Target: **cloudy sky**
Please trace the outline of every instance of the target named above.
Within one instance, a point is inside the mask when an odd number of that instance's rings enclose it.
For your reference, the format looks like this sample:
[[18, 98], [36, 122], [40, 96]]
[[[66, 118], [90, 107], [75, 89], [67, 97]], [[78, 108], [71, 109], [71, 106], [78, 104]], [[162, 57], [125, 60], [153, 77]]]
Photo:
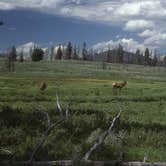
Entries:
[[59, 43], [63, 43], [70, 40], [75, 44], [81, 45], [82, 41], [86, 41], [90, 47], [91, 46], [96, 49], [104, 49], [108, 47], [115, 47], [118, 43], [122, 43], [127, 50], [134, 51], [138, 48], [143, 50], [146, 47], [162, 51], [166, 51], [165, 44], [166, 46], [166, 0], [0, 0], [0, 20], [4, 21], [5, 25], [0, 27], [0, 49], [4, 49], [9, 47], [12, 45], [20, 45], [32, 41], [42, 46], [50, 45], [55, 45]]

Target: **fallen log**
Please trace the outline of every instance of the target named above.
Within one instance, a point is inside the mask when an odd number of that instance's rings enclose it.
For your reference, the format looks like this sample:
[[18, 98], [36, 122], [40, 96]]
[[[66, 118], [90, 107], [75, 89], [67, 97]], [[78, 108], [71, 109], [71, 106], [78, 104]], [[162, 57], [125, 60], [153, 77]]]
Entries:
[[[166, 163], [162, 163], [158, 162], [154, 163], [146, 162], [148, 163], [140, 162], [130, 162], [114, 161], [89, 161], [91, 160], [86, 161], [82, 160], [84, 161], [79, 161], [81, 165], [88, 166], [166, 166]], [[64, 160], [60, 161], [38, 161], [30, 163], [29, 162], [21, 161], [13, 161], [12, 163], [8, 161], [0, 161], [0, 166], [72, 166], [74, 165], [74, 161], [70, 160]]]

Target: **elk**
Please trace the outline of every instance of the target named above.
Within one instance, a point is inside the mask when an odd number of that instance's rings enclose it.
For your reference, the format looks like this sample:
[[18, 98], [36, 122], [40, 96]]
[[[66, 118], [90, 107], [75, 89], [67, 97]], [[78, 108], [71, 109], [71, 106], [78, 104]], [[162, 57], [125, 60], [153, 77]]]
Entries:
[[47, 84], [46, 83], [42, 81], [40, 84], [40, 89], [42, 93], [43, 95], [45, 90], [46, 90], [47, 86]]
[[124, 82], [113, 82], [112, 84], [113, 92], [116, 93], [118, 88], [120, 91], [125, 85], [126, 87], [127, 81], [122, 81]]

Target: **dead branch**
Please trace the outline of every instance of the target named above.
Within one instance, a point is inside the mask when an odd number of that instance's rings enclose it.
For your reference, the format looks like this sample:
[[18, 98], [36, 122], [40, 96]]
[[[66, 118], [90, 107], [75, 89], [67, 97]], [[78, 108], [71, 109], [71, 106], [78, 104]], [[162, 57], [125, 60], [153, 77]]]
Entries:
[[0, 148], [0, 151], [4, 152], [6, 154], [12, 155], [13, 154], [12, 151], [5, 149]]
[[46, 108], [40, 105], [38, 107], [38, 111], [44, 115], [46, 116], [48, 125], [49, 127], [51, 124], [51, 122], [50, 117], [48, 113], [44, 111], [40, 111], [42, 110], [46, 110], [44, 109]]
[[120, 111], [119, 112], [113, 119], [110, 126], [109, 126], [108, 130], [101, 134], [98, 139], [97, 142], [95, 142], [88, 152], [87, 152], [83, 158], [84, 160], [88, 160], [93, 151], [97, 149], [105, 140], [107, 136], [111, 133], [113, 128], [116, 121], [120, 116], [122, 111], [120, 107]]
[[47, 120], [48, 126], [51, 126], [51, 122], [49, 114], [47, 112], [41, 111], [41, 113], [42, 113], [46, 116]]
[[18, 152], [17, 150], [16, 152], [15, 152], [10, 156], [9, 160], [9, 164], [12, 164], [13, 162], [14, 157], [15, 157]]
[[71, 101], [70, 98], [66, 108], [65, 115], [67, 118], [69, 115], [69, 109], [71, 105]]
[[[42, 138], [39, 141], [36, 146], [36, 147], [32, 153], [31, 157], [30, 158], [29, 162], [32, 163], [33, 160], [35, 155], [42, 146], [46, 140], [49, 135], [51, 131], [52, 130], [59, 125], [65, 121], [68, 117], [69, 108], [70, 104], [69, 103], [66, 109], [65, 116], [63, 116], [63, 112], [62, 108], [60, 104], [58, 95], [56, 93], [57, 105], [58, 109], [60, 113], [60, 118], [57, 122], [53, 123], [51, 123], [50, 117], [48, 113], [43, 111], [39, 111], [41, 112], [45, 115], [47, 119], [48, 127], [44, 133]], [[44, 107], [39, 106], [40, 108], [40, 109], [42, 108], [43, 110]]]
[[41, 139], [37, 144], [35, 150], [33, 151], [29, 161], [30, 161], [30, 164], [33, 160], [35, 155], [42, 146], [46, 140], [50, 133], [53, 128], [59, 125], [66, 120], [63, 118], [61, 119], [57, 122], [50, 125], [48, 127], [44, 133], [42, 138]]
[[63, 117], [63, 113], [59, 100], [58, 94], [56, 92], [56, 101], [57, 107], [59, 111], [61, 117]]
[[[112, 161], [81, 161], [84, 165], [91, 166], [107, 166], [105, 165], [114, 166], [166, 166], [166, 163], [158, 162], [148, 162], [146, 163], [134, 161], [133, 163], [132, 161], [130, 162]], [[73, 160], [62, 160], [58, 161], [40, 161], [34, 162], [30, 165], [37, 166], [57, 166], [55, 165], [62, 166], [73, 166], [74, 164], [73, 165]], [[11, 164], [10, 164], [6, 161], [0, 161], [0, 165], [3, 166], [27, 166], [29, 163], [25, 161], [15, 161]]]
[[0, 151], [4, 152], [5, 154], [9, 155], [8, 164], [11, 164], [13, 162], [13, 158], [14, 158], [18, 151], [14, 152], [11, 151], [6, 149], [0, 149]]

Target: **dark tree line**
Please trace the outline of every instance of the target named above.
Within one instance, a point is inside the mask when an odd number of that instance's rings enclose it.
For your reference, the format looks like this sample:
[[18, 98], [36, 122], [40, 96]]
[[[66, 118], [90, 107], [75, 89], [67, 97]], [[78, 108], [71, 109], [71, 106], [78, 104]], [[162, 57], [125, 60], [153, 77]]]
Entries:
[[[135, 53], [128, 52], [124, 50], [122, 45], [120, 43], [116, 48], [111, 50], [109, 47], [107, 51], [106, 51], [99, 53], [95, 53], [92, 49], [88, 50], [86, 42], [84, 42], [81, 50], [77, 45], [73, 46], [71, 42], [68, 42], [66, 46], [59, 44], [59, 45], [56, 51], [54, 47], [50, 48], [50, 53], [48, 53], [50, 57], [50, 60], [63, 59], [67, 60], [72, 59], [77, 60], [100, 61], [104, 63], [105, 62], [112, 63], [133, 64], [143, 65], [148, 66], [155, 66], [159, 65], [166, 66], [166, 54], [165, 57], [161, 60], [160, 60], [158, 55], [156, 50], [153, 55], [151, 51], [147, 48], [146, 48], [144, 52], [141, 52], [138, 48]], [[23, 63], [24, 59], [23, 51], [22, 50], [20, 54], [18, 54], [15, 47], [13, 46], [10, 50], [7, 57], [7, 64], [9, 71], [14, 71], [14, 62], [17, 60]], [[40, 48], [34, 48], [31, 48], [30, 53], [29, 52], [32, 61], [38, 61], [43, 60], [45, 52]]]
[[[146, 48], [144, 53], [142, 53], [138, 48], [135, 53], [132, 53], [124, 51], [123, 46], [119, 44], [119, 45], [116, 49], [112, 50], [109, 48], [106, 52], [106, 58], [104, 58], [104, 53], [100, 53], [98, 54], [93, 51], [93, 49], [89, 50], [88, 50], [86, 42], [83, 43], [82, 50], [80, 50], [80, 48], [75, 45], [73, 47], [71, 42], [68, 42], [66, 47], [60, 44], [59, 45], [56, 53], [54, 53], [54, 47], [51, 48], [50, 59], [53, 60], [59, 59], [64, 59], [68, 60], [70, 59], [81, 60], [96, 61], [96, 56], [101, 56], [100, 61], [104, 62], [117, 63], [122, 63], [135, 64], [149, 66], [154, 66], [161, 65], [166, 66], [166, 55], [161, 63], [158, 58], [158, 56], [156, 50], [155, 52], [153, 56], [152, 57], [152, 52], [147, 48]], [[34, 61], [39, 61], [43, 59], [44, 53], [42, 49], [38, 48], [33, 48], [35, 49], [31, 50], [31, 55], [35, 56], [36, 55], [38, 57], [37, 60], [31, 59]], [[20, 55], [20, 59], [22, 59], [21, 57]]]
[[[156, 51], [155, 51], [153, 56], [152, 57], [152, 52], [150, 52], [148, 48], [146, 48], [144, 53], [141, 53], [141, 52], [138, 48], [135, 53], [131, 53], [123, 50], [123, 46], [119, 45], [116, 49], [110, 50], [110, 47], [105, 53], [101, 53], [96, 56], [101, 57], [103, 56], [103, 59], [105, 54], [106, 56], [106, 61], [112, 63], [120, 63], [135, 64], [149, 66], [156, 66], [160, 64], [159, 61], [158, 56]], [[162, 63], [164, 63], [164, 59]], [[166, 59], [166, 57], [164, 58], [165, 59]]]
[[42, 49], [38, 48], [34, 48], [33, 52], [32, 50], [32, 56], [31, 54], [32, 61], [39, 61], [43, 59], [44, 55], [44, 51]]
[[17, 55], [16, 48], [13, 46], [9, 52], [7, 56], [6, 62], [6, 66], [9, 72], [11, 72], [15, 71], [15, 64], [14, 64], [17, 59]]
[[82, 49], [80, 52], [80, 48], [75, 45], [76, 46], [72, 46], [72, 43], [70, 42], [68, 42], [67, 46], [62, 46], [64, 45], [59, 44], [59, 46], [56, 52], [57, 53], [54, 53], [54, 49], [52, 46], [51, 51], [50, 58], [51, 60], [56, 59], [64, 59], [68, 60], [71, 59], [80, 60], [78, 59], [83, 60], [92, 60], [92, 51], [91, 53], [89, 52], [88, 51], [87, 46], [85, 42], [84, 41]]

